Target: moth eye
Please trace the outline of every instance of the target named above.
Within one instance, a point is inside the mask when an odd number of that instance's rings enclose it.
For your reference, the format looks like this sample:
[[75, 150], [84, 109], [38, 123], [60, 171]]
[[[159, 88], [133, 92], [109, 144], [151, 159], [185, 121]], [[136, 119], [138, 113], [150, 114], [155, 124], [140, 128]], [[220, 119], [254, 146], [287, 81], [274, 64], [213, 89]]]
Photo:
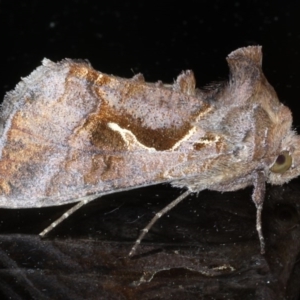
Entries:
[[288, 151], [282, 151], [278, 156], [275, 162], [271, 168], [269, 170], [275, 173], [283, 173], [285, 172], [291, 167], [292, 163], [292, 158]]

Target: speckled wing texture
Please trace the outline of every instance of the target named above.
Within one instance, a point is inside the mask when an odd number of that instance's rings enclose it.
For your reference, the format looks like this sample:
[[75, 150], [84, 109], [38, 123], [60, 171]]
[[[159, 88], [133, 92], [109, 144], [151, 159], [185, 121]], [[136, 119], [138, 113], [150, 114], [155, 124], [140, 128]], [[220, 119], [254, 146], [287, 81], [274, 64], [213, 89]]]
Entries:
[[[253, 174], [262, 169], [268, 182], [280, 184], [299, 174], [299, 154], [294, 158], [299, 142], [298, 138], [291, 129], [292, 118], [289, 109], [280, 103], [273, 88], [269, 85], [261, 70], [261, 47], [246, 47], [232, 52], [227, 58], [230, 69], [230, 81], [202, 90], [196, 89], [194, 76], [191, 71], [182, 72], [173, 85], [145, 82], [141, 73], [128, 80], [95, 71], [88, 63], [66, 60], [56, 63], [44, 58], [43, 64], [20, 82], [13, 91], [7, 93], [3, 101], [0, 123], [0, 207], [13, 208], [37, 207], [58, 205], [94, 198], [111, 193], [169, 181], [173, 186], [188, 188], [192, 193], [205, 189], [222, 190], [234, 190], [253, 184]], [[289, 151], [294, 160], [292, 168], [285, 174], [270, 174], [269, 169], [283, 150]]]

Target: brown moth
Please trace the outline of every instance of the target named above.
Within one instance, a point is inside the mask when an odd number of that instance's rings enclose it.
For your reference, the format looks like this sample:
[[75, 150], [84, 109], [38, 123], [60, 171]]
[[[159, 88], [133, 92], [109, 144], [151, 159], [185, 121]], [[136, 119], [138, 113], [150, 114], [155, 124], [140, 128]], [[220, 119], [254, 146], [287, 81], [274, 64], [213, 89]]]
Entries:
[[0, 208], [28, 208], [54, 206], [70, 203], [79, 202], [39, 235], [44, 235], [81, 206], [104, 195], [161, 183], [169, 183], [173, 186], [187, 189], [184, 193], [155, 215], [149, 224], [141, 233], [129, 255], [133, 255], [142, 239], [151, 227], [158, 219], [190, 194], [207, 189], [219, 191], [234, 191], [250, 185], [254, 186], [252, 198], [257, 208], [257, 227], [262, 254], [265, 248], [261, 225], [261, 216], [266, 183], [282, 185], [300, 174], [300, 139], [291, 128], [292, 118], [290, 110], [279, 101], [275, 91], [263, 75], [261, 47], [253, 46], [234, 51], [227, 58], [230, 70], [230, 81], [205, 90], [195, 89], [195, 80], [192, 71], [183, 72], [172, 85], [145, 82], [141, 73], [128, 80], [95, 71], [88, 63], [64, 60], [56, 64], [44, 58], [43, 64], [20, 82], [13, 91], [6, 94], [2, 105], [0, 135]]

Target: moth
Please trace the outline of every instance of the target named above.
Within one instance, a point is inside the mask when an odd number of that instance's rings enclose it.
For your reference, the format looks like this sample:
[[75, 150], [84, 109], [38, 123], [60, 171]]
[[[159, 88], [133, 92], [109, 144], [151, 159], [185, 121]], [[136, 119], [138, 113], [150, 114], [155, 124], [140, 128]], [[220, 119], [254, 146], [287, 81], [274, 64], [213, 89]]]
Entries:
[[192, 71], [183, 71], [172, 85], [146, 82], [140, 73], [128, 80], [95, 71], [88, 62], [66, 60], [56, 63], [44, 58], [43, 64], [20, 82], [13, 91], [7, 93], [2, 104], [0, 126], [0, 208], [29, 208], [55, 206], [71, 203], [77, 203], [39, 235], [43, 236], [80, 207], [97, 198], [109, 194], [161, 183], [166, 183], [185, 190], [180, 196], [155, 215], [148, 225], [141, 232], [129, 255], [133, 255], [143, 238], [157, 220], [189, 195], [206, 189], [220, 191], [234, 191], [249, 186], [254, 186], [252, 197], [257, 209], [256, 223], [262, 254], [266, 250], [261, 225], [261, 219], [266, 183], [281, 185], [300, 174], [300, 139], [292, 129], [292, 116], [290, 110], [279, 101], [275, 91], [262, 73], [262, 54], [260, 45], [237, 49], [227, 57], [230, 73], [229, 81], [205, 89], [197, 89]]

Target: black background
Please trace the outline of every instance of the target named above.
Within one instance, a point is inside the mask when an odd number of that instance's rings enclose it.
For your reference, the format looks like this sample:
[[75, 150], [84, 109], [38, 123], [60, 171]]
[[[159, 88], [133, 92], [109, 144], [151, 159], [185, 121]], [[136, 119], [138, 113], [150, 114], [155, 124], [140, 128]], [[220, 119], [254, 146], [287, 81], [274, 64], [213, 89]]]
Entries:
[[[251, 45], [263, 45], [263, 67], [265, 75], [276, 90], [282, 102], [292, 109], [296, 131], [300, 124], [299, 96], [300, 92], [300, 10], [296, 1], [82, 1], [8, 1], [0, 1], [0, 26], [1, 48], [0, 94], [3, 95], [38, 66], [44, 57], [57, 61], [66, 58], [88, 59], [96, 70], [129, 78], [139, 72], [143, 73], [147, 81], [162, 81], [172, 83], [181, 70], [192, 69], [195, 74], [198, 87], [227, 78], [228, 70], [225, 58], [230, 52], [240, 47]], [[225, 280], [222, 287], [217, 278], [214, 288], [199, 286], [205, 279], [195, 277], [195, 272], [185, 273], [188, 267], [172, 265], [170, 272], [141, 285], [137, 288], [129, 287], [129, 283], [140, 278], [147, 267], [145, 262], [139, 270], [133, 270], [131, 262], [124, 263], [115, 270], [111, 264], [105, 265], [111, 259], [109, 252], [127, 254], [141, 227], [142, 229], [156, 212], [177, 196], [181, 192], [163, 185], [110, 196], [103, 200], [95, 201], [64, 222], [49, 235], [47, 241], [40, 242], [36, 235], [68, 208], [64, 207], [18, 210], [0, 210], [1, 251], [0, 298], [25, 299], [127, 299], [189, 299], [237, 299], [243, 297], [250, 299], [299, 299], [299, 269], [296, 249], [293, 258], [288, 253], [292, 240], [278, 242], [286, 244], [282, 253], [266, 256], [269, 271], [264, 271], [272, 283], [270, 291], [266, 293], [267, 278], [245, 277], [240, 285], [231, 287]], [[237, 210], [241, 219], [235, 221], [232, 231], [244, 241], [250, 241], [255, 244], [252, 254], [247, 254], [243, 259], [253, 260], [253, 254], [261, 262], [255, 227], [255, 209], [251, 201], [251, 188], [239, 193], [226, 193], [222, 195], [212, 192], [201, 193], [199, 197], [191, 197], [162, 220], [144, 240], [156, 250], [155, 243], [172, 244], [181, 247], [207, 242], [220, 244], [228, 242], [225, 237], [231, 224], [224, 225], [228, 213]], [[298, 192], [299, 180], [294, 180], [288, 188], [271, 190], [267, 199], [270, 210], [265, 209], [264, 219], [271, 221], [264, 229], [271, 242], [273, 217], [293, 222], [286, 227], [298, 226]], [[72, 246], [88, 257], [85, 267], [70, 254]], [[287, 209], [281, 195], [282, 189], [294, 197]], [[101, 241], [107, 242], [114, 249], [101, 252]], [[55, 259], [51, 254], [52, 241], [60, 250]], [[120, 270], [127, 275], [127, 280], [113, 277]], [[276, 265], [272, 265], [275, 257], [288, 257]], [[163, 270], [167, 259], [160, 259], [158, 269]], [[189, 278], [194, 289], [182, 282], [182, 278]], [[227, 228], [213, 239], [217, 227], [223, 228]], [[60, 246], [56, 243], [64, 244], [63, 256]], [[35, 249], [44, 249], [38, 256]], [[108, 285], [107, 280], [109, 276], [113, 278]], [[147, 263], [154, 264], [155, 257]], [[184, 271], [178, 274], [172, 269]], [[278, 205], [271, 202], [272, 196]], [[235, 236], [228, 239], [236, 242]]]

